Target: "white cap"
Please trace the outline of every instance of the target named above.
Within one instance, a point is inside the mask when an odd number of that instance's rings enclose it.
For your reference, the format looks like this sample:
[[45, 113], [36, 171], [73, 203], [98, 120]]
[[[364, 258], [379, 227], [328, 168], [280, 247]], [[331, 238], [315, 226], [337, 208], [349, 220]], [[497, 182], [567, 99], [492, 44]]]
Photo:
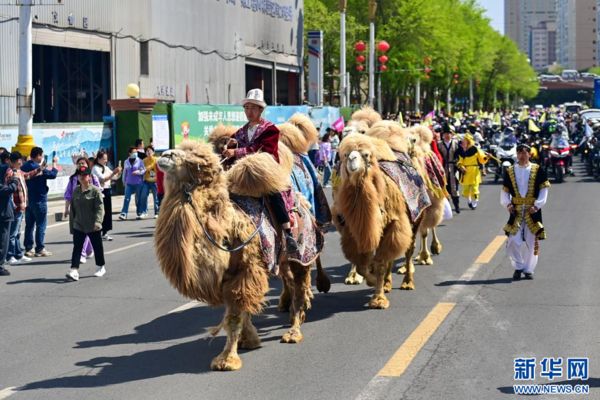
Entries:
[[255, 89], [251, 89], [247, 94], [245, 99], [241, 102], [243, 107], [246, 103], [251, 103], [259, 106], [263, 108], [265, 108], [267, 105], [264, 100], [263, 90], [256, 88]]

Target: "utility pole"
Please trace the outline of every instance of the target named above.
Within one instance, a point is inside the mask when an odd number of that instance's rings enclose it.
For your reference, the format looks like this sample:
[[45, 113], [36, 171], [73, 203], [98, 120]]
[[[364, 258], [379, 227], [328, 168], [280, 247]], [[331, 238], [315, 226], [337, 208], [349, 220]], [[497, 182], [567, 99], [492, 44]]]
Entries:
[[348, 106], [347, 88], [346, 65], [346, 16], [347, 0], [340, 0], [339, 4], [340, 12], [340, 102], [342, 107]]
[[369, 29], [370, 33], [369, 48], [369, 79], [368, 100], [368, 104], [372, 107], [374, 107], [375, 99], [375, 80], [374, 82], [375, 74], [375, 23], [374, 25], [376, 14], [377, 4], [377, 0], [369, 0]]
[[29, 155], [31, 148], [35, 147], [32, 134], [33, 106], [32, 83], [32, 16], [31, 11], [33, 0], [21, 0], [20, 4], [19, 21], [19, 86], [17, 90], [17, 97], [16, 101], [19, 118], [19, 123], [18, 140], [12, 151], [18, 151], [23, 155]]
[[469, 79], [469, 112], [473, 112], [474, 108], [473, 104], [474, 100], [473, 85], [473, 79], [471, 76]]
[[420, 112], [420, 99], [421, 95], [420, 94], [421, 90], [421, 86], [420, 84], [421, 82], [419, 77], [417, 77], [415, 88], [415, 111], [418, 115]]

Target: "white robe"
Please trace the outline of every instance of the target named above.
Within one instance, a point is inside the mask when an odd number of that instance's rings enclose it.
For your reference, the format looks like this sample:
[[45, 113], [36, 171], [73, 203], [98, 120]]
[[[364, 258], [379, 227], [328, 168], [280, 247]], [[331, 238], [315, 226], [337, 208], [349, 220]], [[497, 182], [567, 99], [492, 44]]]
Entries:
[[[534, 254], [535, 236], [528, 227], [523, 218], [523, 221], [519, 230], [516, 234], [509, 236], [506, 246], [507, 253], [515, 270], [522, 270], [526, 273], [533, 273], [538, 261], [538, 256]], [[525, 167], [515, 164], [514, 171], [519, 193], [523, 198], [527, 195], [529, 179], [531, 170], [531, 163]], [[548, 188], [542, 188], [534, 204], [540, 210], [546, 204], [548, 193]], [[512, 198], [509, 193], [502, 191], [500, 201], [503, 207], [507, 207], [511, 202]], [[525, 209], [524, 212], [529, 212]]]

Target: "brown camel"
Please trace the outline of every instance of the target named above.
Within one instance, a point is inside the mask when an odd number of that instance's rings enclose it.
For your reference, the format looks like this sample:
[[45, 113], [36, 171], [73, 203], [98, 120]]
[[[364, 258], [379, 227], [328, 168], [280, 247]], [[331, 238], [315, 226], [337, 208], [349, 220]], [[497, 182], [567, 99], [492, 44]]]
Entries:
[[[210, 145], [186, 140], [175, 150], [166, 151], [159, 159], [158, 165], [166, 174], [166, 191], [155, 233], [155, 248], [161, 269], [174, 287], [184, 296], [214, 306], [225, 305], [225, 315], [219, 326], [211, 331], [215, 336], [221, 328], [227, 333], [227, 340], [224, 350], [211, 361], [211, 368], [215, 370], [238, 370], [243, 364], [237, 352], [238, 348], [254, 349], [260, 346], [260, 340], [250, 317], [259, 313], [263, 307], [268, 286], [268, 269], [262, 254], [262, 249], [253, 220], [230, 200], [230, 192], [250, 192], [255, 197], [289, 188], [289, 176], [270, 155], [262, 153], [251, 155], [237, 162], [226, 178], [217, 156]], [[295, 343], [302, 340], [301, 325], [310, 302], [307, 298], [306, 275], [310, 272], [308, 267], [287, 260], [287, 256], [284, 251], [279, 265], [286, 265], [286, 279], [294, 284], [291, 308], [292, 328], [283, 336], [282, 341]]]
[[[346, 258], [356, 266], [358, 273], [365, 277], [368, 284], [375, 287], [375, 292], [369, 303], [370, 308], [384, 309], [389, 307], [389, 302], [383, 291], [391, 289], [391, 270], [394, 260], [403, 255], [412, 258], [413, 230], [410, 222], [404, 197], [397, 184], [380, 169], [378, 160], [394, 161], [396, 157], [389, 147], [381, 140], [358, 134], [351, 134], [342, 141], [339, 150], [341, 159], [340, 172], [340, 183], [336, 193], [333, 213], [335, 224], [341, 235], [341, 245]], [[414, 289], [413, 273], [409, 272], [404, 277], [401, 289]]]

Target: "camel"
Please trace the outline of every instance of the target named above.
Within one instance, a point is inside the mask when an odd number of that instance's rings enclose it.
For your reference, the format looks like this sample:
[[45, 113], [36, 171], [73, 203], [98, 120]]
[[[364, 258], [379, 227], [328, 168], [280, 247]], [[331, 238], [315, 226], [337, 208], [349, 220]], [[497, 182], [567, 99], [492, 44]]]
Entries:
[[[432, 265], [433, 261], [430, 254], [437, 255], [441, 254], [443, 247], [436, 234], [436, 227], [442, 222], [444, 213], [444, 202], [447, 196], [444, 172], [443, 167], [435, 154], [431, 149], [430, 143], [433, 139], [433, 133], [427, 127], [421, 126], [417, 126], [410, 129], [416, 138], [415, 155], [414, 159], [418, 160], [424, 172], [425, 181], [427, 185], [427, 192], [431, 201], [431, 206], [424, 211], [423, 218], [420, 225], [419, 230], [421, 237], [421, 250], [415, 261], [418, 265]], [[427, 246], [427, 238], [429, 229], [432, 233], [431, 254]]]
[[[341, 158], [340, 173], [340, 183], [335, 196], [333, 211], [334, 223], [341, 235], [342, 250], [347, 259], [355, 265], [358, 273], [365, 277], [369, 285], [374, 286], [374, 293], [368, 304], [369, 308], [384, 309], [389, 308], [389, 301], [383, 292], [391, 290], [391, 270], [394, 260], [402, 255], [412, 259], [411, 248], [414, 249], [413, 228], [409, 219], [406, 202], [398, 185], [380, 169], [379, 160], [395, 161], [396, 157], [390, 148], [383, 142], [378, 139], [358, 134], [351, 134], [342, 141], [339, 149]], [[401, 288], [407, 290], [414, 289], [413, 272], [409, 271], [404, 277]]]
[[[262, 248], [254, 221], [230, 199], [230, 194], [261, 196], [290, 188], [289, 175], [269, 154], [261, 153], [250, 155], [239, 161], [231, 168], [226, 176], [211, 145], [192, 141], [185, 141], [175, 149], [165, 152], [158, 160], [159, 168], [165, 172], [165, 194], [155, 233], [155, 248], [160, 267], [171, 284], [184, 296], [214, 306], [225, 305], [225, 314], [221, 323], [210, 332], [215, 335], [223, 328], [228, 336], [225, 349], [211, 361], [211, 369], [226, 371], [237, 370], [242, 367], [242, 362], [237, 352], [238, 348], [253, 349], [261, 346], [261, 342], [250, 318], [262, 311], [268, 289], [268, 267], [262, 255]], [[305, 310], [310, 307], [306, 275], [310, 273], [310, 267], [290, 260], [284, 250], [279, 264], [285, 267], [284, 279], [293, 286], [290, 316], [292, 327], [281, 337], [284, 343], [297, 343], [303, 339], [300, 327], [305, 317]], [[260, 221], [269, 221], [263, 206], [259, 211], [264, 217]]]
[[352, 133], [356, 133], [365, 134], [369, 128], [378, 122], [382, 121], [381, 115], [372, 108], [368, 106], [363, 106], [361, 109], [356, 111], [352, 114], [351, 119], [347, 123], [343, 130], [342, 136], [345, 137]]

